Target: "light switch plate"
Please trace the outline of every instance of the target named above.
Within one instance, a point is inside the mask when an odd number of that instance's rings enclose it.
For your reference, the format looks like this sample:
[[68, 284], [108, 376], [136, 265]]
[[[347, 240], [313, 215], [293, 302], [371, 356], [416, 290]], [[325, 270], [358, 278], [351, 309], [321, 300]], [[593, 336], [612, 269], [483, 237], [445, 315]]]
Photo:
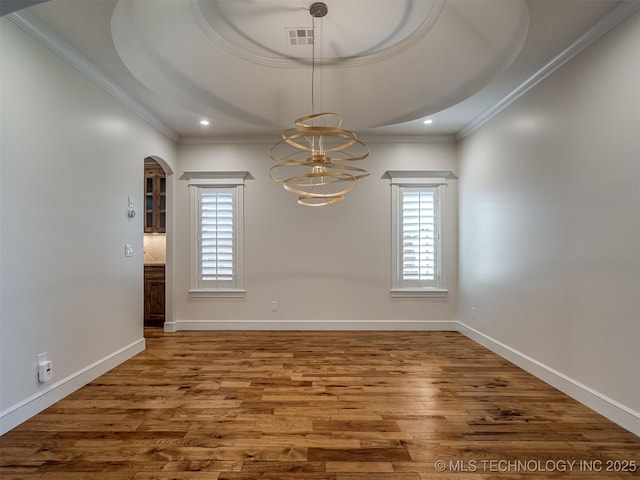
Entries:
[[132, 257], [133, 255], [133, 246], [130, 244], [125, 244], [125, 257]]

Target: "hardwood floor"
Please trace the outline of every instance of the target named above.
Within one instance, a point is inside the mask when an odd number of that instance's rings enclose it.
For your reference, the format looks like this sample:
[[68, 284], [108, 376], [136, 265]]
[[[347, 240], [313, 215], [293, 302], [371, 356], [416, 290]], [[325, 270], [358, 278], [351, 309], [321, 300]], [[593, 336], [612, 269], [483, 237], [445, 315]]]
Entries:
[[184, 332], [169, 334], [147, 328], [147, 350], [58, 403], [0, 438], [0, 477], [8, 479], [75, 479], [358, 480], [633, 478], [640, 475], [631, 465], [640, 463], [640, 439], [456, 332]]

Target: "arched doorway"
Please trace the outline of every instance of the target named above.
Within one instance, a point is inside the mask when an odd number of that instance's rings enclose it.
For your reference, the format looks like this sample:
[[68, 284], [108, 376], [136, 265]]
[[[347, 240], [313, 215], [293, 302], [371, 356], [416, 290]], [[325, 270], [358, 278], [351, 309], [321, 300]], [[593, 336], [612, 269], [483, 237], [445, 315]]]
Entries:
[[144, 202], [143, 220], [144, 236], [143, 244], [144, 274], [144, 327], [163, 327], [167, 314], [167, 236], [170, 232], [170, 193], [168, 177], [172, 173], [164, 161], [156, 157], [146, 157], [144, 161], [144, 184], [143, 188]]

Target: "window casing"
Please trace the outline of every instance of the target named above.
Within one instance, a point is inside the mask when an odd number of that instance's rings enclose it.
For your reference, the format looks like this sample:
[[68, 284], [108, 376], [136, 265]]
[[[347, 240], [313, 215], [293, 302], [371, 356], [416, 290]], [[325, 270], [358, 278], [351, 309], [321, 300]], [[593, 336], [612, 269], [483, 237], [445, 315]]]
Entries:
[[391, 297], [445, 297], [448, 293], [446, 282], [446, 269], [444, 263], [446, 197], [447, 178], [455, 178], [450, 171], [390, 171], [385, 174], [385, 178], [391, 178], [392, 204], [392, 276]]
[[184, 177], [189, 178], [191, 238], [190, 244], [191, 256], [191, 277], [189, 295], [195, 297], [245, 297], [244, 283], [243, 212], [244, 181], [248, 172], [186, 172]]

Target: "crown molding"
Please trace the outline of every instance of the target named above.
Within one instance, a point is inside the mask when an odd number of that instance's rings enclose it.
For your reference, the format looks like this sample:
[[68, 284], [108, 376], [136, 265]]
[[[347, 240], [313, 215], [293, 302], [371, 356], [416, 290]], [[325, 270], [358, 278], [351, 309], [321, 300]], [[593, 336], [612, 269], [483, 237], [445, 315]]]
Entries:
[[227, 144], [239, 145], [242, 144], [272, 144], [281, 139], [281, 134], [276, 134], [274, 135], [257, 135], [235, 136], [181, 136], [178, 143], [180, 145], [204, 145]]
[[178, 134], [172, 130], [154, 115], [118, 84], [110, 78], [101, 70], [42, 23], [26, 12], [8, 14], [6, 17], [59, 57], [95, 83], [160, 132], [176, 143], [179, 139]]
[[[179, 145], [201, 145], [232, 144], [236, 145], [245, 144], [264, 144], [271, 145], [278, 141], [282, 138], [280, 133], [272, 135], [223, 136], [184, 136], [179, 139]], [[455, 136], [446, 134], [438, 135], [370, 135], [364, 134], [357, 138], [368, 144], [408, 143], [425, 144], [443, 143], [446, 144], [454, 144], [456, 140]]]
[[368, 144], [402, 143], [431, 144], [439, 143], [450, 144], [456, 143], [456, 137], [452, 134], [433, 134], [429, 135], [425, 134], [421, 135], [372, 135], [362, 134], [357, 137]]
[[640, 9], [640, 0], [623, 0], [620, 4], [601, 19], [570, 45], [503, 98], [474, 119], [457, 132], [456, 139], [461, 140], [468, 136], [543, 80], [561, 67], [598, 39], [621, 23]]

